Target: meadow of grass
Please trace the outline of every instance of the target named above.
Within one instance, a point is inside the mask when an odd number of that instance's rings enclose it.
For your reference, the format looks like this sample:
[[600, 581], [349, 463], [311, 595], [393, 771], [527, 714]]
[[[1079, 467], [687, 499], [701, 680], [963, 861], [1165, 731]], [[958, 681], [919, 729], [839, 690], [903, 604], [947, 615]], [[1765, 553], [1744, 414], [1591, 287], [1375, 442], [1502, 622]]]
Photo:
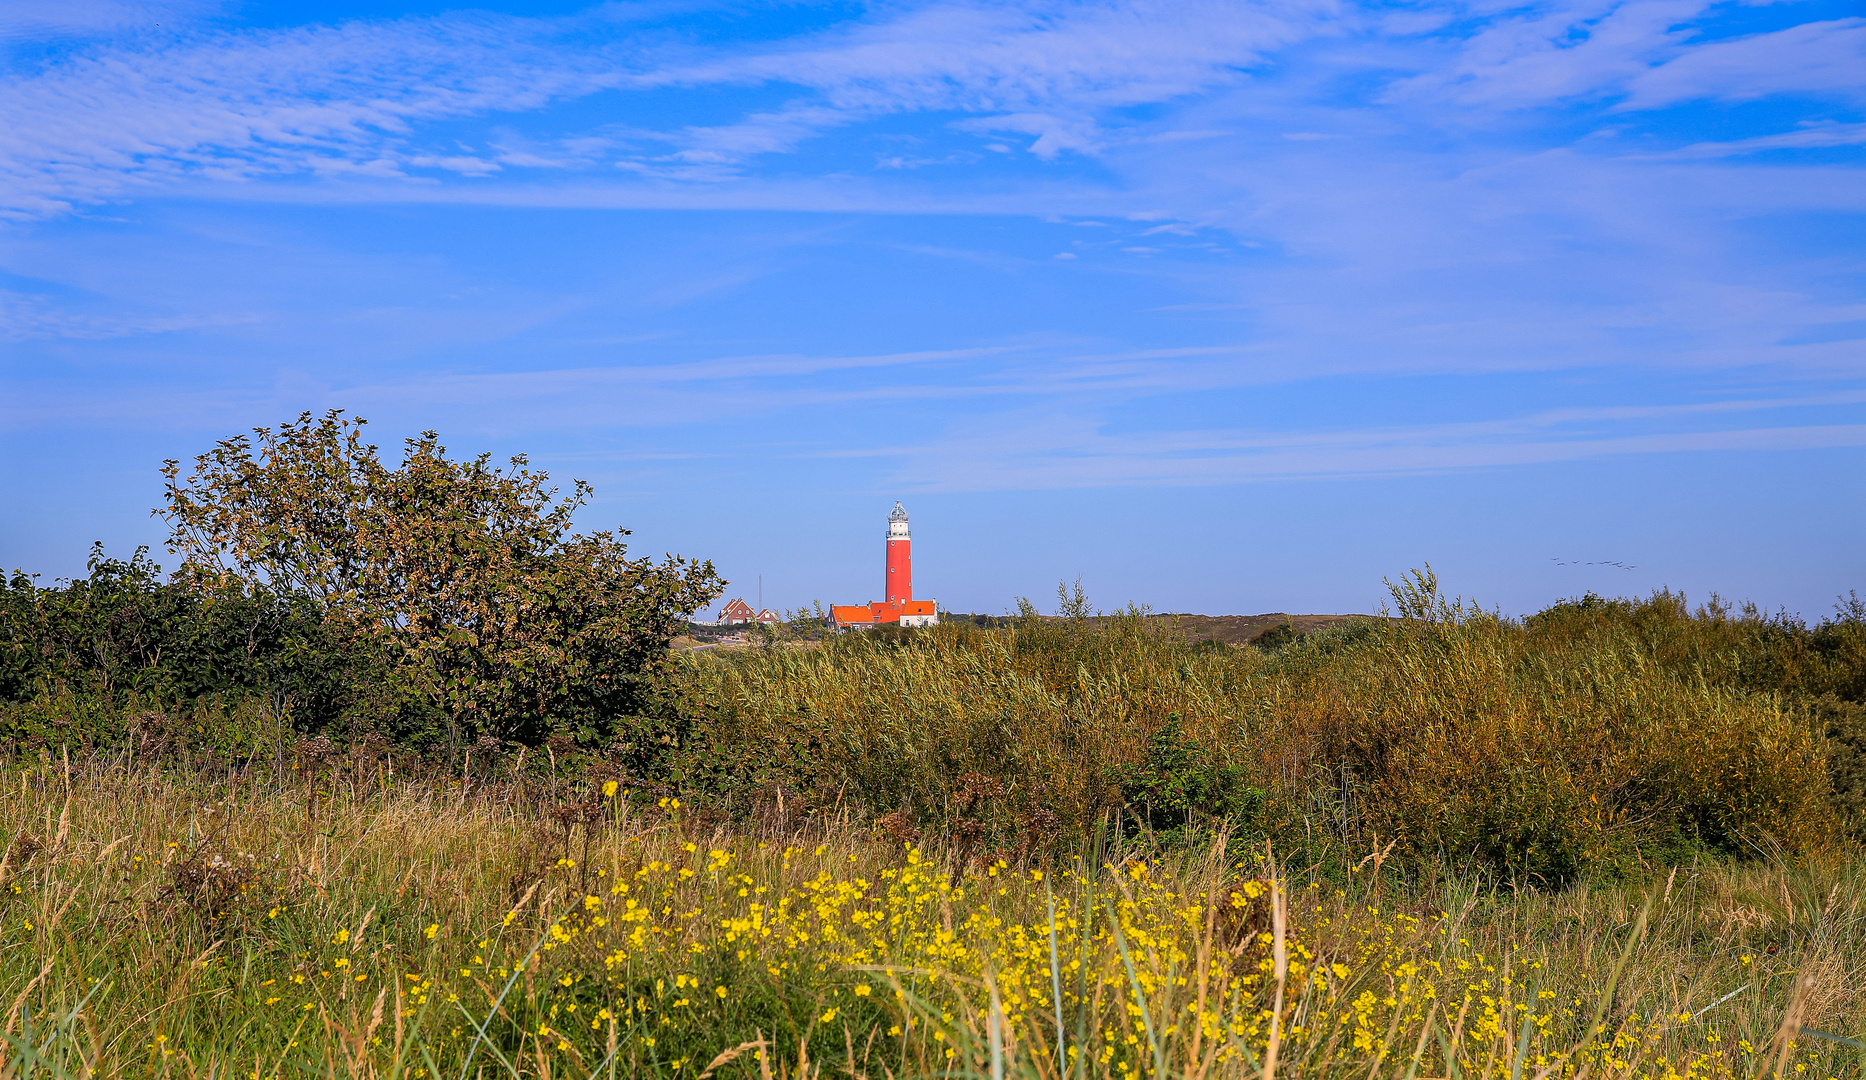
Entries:
[[0, 877], [0, 956], [7, 1076], [346, 1077], [876, 1076], [1602, 1077], [1857, 1076], [1862, 1059], [1843, 1039], [1866, 1028], [1866, 898], [1859, 864], [1833, 858], [1689, 864], [1649, 876], [1559, 890], [1515, 889], [1452, 874], [1404, 875], [1379, 851], [1338, 881], [1223, 837], [1168, 850], [1106, 829], [1075, 850], [1021, 862], [966, 860], [955, 845], [909, 845], [844, 815], [781, 832], [753, 823], [708, 826], [670, 795], [638, 803], [606, 781], [536, 790], [494, 780], [396, 780], [384, 766], [321, 775], [322, 800], [309, 805], [302, 785], [251, 772], [182, 776], [103, 758], [74, 763], [48, 756], [12, 768], [0, 798], [11, 833]]
[[0, 1077], [820, 1076], [1532, 1078], [1859, 1076], [1866, 1067], [1866, 880], [1857, 817], [1866, 796], [1866, 612], [1857, 604], [1818, 626], [1661, 594], [1640, 602], [1584, 598], [1519, 622], [1444, 602], [1422, 574], [1394, 589], [1400, 617], [1331, 629], [1271, 649], [1193, 644], [1146, 618], [1018, 617], [995, 629], [963, 625], [679, 657], [654, 715], [614, 719], [615, 741], [596, 745], [569, 728], [540, 745], [397, 745], [362, 711], [315, 731], [295, 730], [289, 697], [179, 700], [41, 679], [0, 709], [10, 739], [0, 776]]

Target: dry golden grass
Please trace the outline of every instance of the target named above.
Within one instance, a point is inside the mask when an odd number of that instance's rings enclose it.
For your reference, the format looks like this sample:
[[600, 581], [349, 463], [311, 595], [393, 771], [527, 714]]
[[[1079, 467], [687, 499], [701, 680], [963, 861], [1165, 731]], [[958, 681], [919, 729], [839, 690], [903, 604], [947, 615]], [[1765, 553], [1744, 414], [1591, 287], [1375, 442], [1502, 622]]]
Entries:
[[671, 797], [637, 806], [598, 785], [530, 805], [521, 791], [340, 777], [310, 820], [302, 791], [249, 775], [204, 778], [44, 760], [10, 770], [0, 794], [0, 982], [5, 984], [6, 1076], [338, 1077], [849, 1076], [1311, 1076], [1387, 1078], [1859, 1075], [1854, 1050], [1798, 1029], [1857, 1037], [1866, 1026], [1866, 874], [1838, 860], [1696, 865], [1608, 887], [1515, 892], [1448, 877], [1418, 886], [1378, 856], [1333, 882], [1222, 844], [1165, 853], [1115, 839], [1049, 863], [961, 865], [954, 850], [908, 848], [844, 817], [789, 835], [710, 827]]

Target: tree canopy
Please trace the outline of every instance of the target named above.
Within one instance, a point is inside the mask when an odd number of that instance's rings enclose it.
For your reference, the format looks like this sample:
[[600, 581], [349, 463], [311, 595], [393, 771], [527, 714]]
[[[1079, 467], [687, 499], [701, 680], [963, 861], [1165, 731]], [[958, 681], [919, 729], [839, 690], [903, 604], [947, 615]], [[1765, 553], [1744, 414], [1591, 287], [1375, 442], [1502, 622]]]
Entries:
[[497, 467], [489, 454], [454, 460], [432, 430], [406, 441], [400, 465], [391, 468], [362, 434], [366, 421], [332, 410], [220, 441], [184, 474], [181, 461], [165, 462], [166, 505], [155, 512], [170, 525], [169, 549], [184, 559], [178, 578], [217, 588], [232, 585], [311, 597], [341, 631], [379, 646], [399, 695], [430, 707], [449, 741], [485, 736], [531, 744], [553, 733], [601, 739], [625, 719], [651, 710], [668, 643], [690, 613], [716, 599], [724, 585], [711, 564], [670, 555], [661, 561], [628, 558], [624, 530], [572, 533], [572, 516], [587, 504], [593, 489], [580, 479], [564, 497], [520, 455]]

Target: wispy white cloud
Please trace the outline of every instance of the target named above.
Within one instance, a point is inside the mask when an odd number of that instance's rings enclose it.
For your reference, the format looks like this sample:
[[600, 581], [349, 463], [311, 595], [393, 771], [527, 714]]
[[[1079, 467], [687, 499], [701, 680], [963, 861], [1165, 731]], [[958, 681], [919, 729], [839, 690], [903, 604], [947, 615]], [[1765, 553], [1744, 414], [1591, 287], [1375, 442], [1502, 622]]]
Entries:
[[1167, 101], [1237, 82], [1276, 49], [1334, 29], [1338, 0], [1264, 0], [1248, 5], [1213, 3], [1104, 3], [1040, 3], [1025, 5], [935, 4], [886, 20], [828, 33], [804, 43], [642, 73], [632, 86], [775, 85], [813, 91], [818, 97], [719, 128], [685, 128], [681, 159], [722, 162], [791, 149], [808, 137], [867, 118], [907, 112], [988, 113], [953, 125], [957, 131], [1030, 135], [1029, 151], [1047, 160], [1067, 151], [1091, 153], [1101, 142], [1094, 118], [1098, 111]]
[[[1093, 128], [1080, 111], [1162, 101], [1239, 79], [1238, 67], [1259, 61], [1266, 50], [1318, 31], [1331, 0], [1279, 0], [1258, 5], [1056, 5], [1044, 10], [945, 4], [789, 46], [686, 63], [637, 28], [588, 19], [550, 20], [461, 15], [274, 31], [224, 32], [151, 44], [104, 45], [6, 83], [13, 121], [0, 141], [7, 201], [18, 212], [48, 214], [80, 201], [142, 190], [183, 179], [236, 182], [272, 177], [420, 179], [429, 171], [479, 177], [513, 167], [550, 167], [603, 156], [661, 180], [709, 180], [746, 158], [790, 151], [803, 141], [866, 116], [932, 109], [1001, 114], [993, 128], [1032, 135], [1040, 157], [1093, 145]], [[603, 91], [750, 84], [790, 85], [817, 95], [773, 110], [756, 109], [729, 123], [636, 132], [672, 146], [664, 155], [619, 154], [611, 136], [563, 135], [551, 148], [462, 150], [423, 136], [424, 126], [470, 117], [526, 113]], [[1037, 111], [1062, 106], [1075, 117]]]
[[[965, 349], [927, 350], [871, 355], [764, 355], [732, 356], [687, 362], [468, 374], [419, 375], [397, 380], [364, 382], [326, 389], [329, 396], [359, 410], [418, 411], [440, 407], [490, 408], [552, 416], [553, 424], [674, 424], [709, 418], [768, 416], [808, 406], [886, 399], [921, 400], [941, 396], [1000, 396], [1005, 388], [984, 385], [942, 386], [942, 378], [894, 379], [883, 385], [846, 386], [835, 377], [980, 363], [1030, 350], [1028, 345], [993, 345]], [[18, 424], [107, 419], [147, 412], [153, 399], [147, 389], [128, 389], [117, 395], [103, 390], [76, 398], [57, 386], [36, 390], [22, 388], [12, 401], [11, 421]], [[165, 399], [164, 410], [198, 411], [206, 406], [197, 394], [164, 390], [154, 396]]]
[[821, 90], [837, 106], [891, 112], [905, 108], [993, 112], [1035, 110], [1067, 101], [1086, 108], [1109, 108], [1167, 100], [1244, 78], [1242, 69], [1261, 62], [1273, 50], [1326, 31], [1340, 9], [1336, 0], [1262, 0], [1249, 4], [1190, 2], [1040, 3], [1020, 5], [934, 4], [884, 21], [826, 35], [805, 45], [775, 48], [763, 54], [667, 69], [644, 81], [689, 84], [775, 81]]
[[1011, 132], [1035, 137], [1028, 150], [1041, 159], [1050, 160], [1067, 151], [1093, 155], [1102, 139], [1093, 118], [1079, 115], [1070, 116], [1036, 112], [1021, 112], [995, 115], [961, 121], [952, 125], [955, 130], [986, 133]]
[[1866, 124], [1823, 123], [1806, 126], [1793, 131], [1730, 141], [1693, 143], [1677, 150], [1651, 156], [1663, 159], [1722, 158], [1776, 150], [1815, 149], [1866, 145]]
[[1692, 100], [1743, 101], [1779, 94], [1803, 94], [1855, 103], [1866, 95], [1866, 81], [1858, 74], [1866, 64], [1866, 20], [1855, 18], [1805, 23], [1771, 32], [1730, 39], [1702, 37], [1702, 22], [1715, 9], [1710, 0], [1569, 0], [1492, 17], [1467, 36], [1444, 41], [1451, 48], [1442, 61], [1393, 84], [1388, 100], [1449, 100], [1476, 107], [1534, 108], [1581, 100], [1614, 101], [1623, 109], [1653, 109]]
[[10, 0], [0, 7], [0, 41], [16, 47], [26, 42], [41, 42], [152, 30], [166, 24], [173, 29], [229, 7], [229, 0]]
[[255, 324], [259, 317], [251, 314], [176, 314], [80, 313], [54, 303], [46, 296], [0, 289], [0, 339], [19, 341], [38, 339], [45, 340], [90, 341], [116, 339]]
[[622, 76], [602, 53], [554, 52], [542, 24], [484, 16], [252, 32], [222, 32], [150, 46], [104, 47], [5, 83], [11, 121], [0, 133], [0, 177], [14, 210], [48, 214], [82, 200], [132, 192], [175, 180], [243, 181], [270, 176], [401, 178], [422, 167], [471, 172], [491, 171], [491, 162], [460, 167], [478, 155], [438, 154], [413, 148], [408, 136], [416, 125], [499, 111], [529, 110], [620, 83]]
[[[1547, 131], [1522, 114], [1590, 101], [1578, 114], [1621, 124], [1627, 112], [1795, 93], [1841, 102], [1858, 96], [1863, 19], [1838, 19], [1734, 38], [1706, 36], [1709, 0], [1556, 0], [1526, 8], [1436, 1], [1404, 22], [1336, 0], [1155, 4], [1041, 2], [1015, 5], [938, 2], [887, 8], [829, 30], [759, 44], [698, 45], [640, 22], [468, 15], [99, 42], [0, 84], [14, 121], [0, 132], [0, 191], [20, 214], [52, 215], [95, 200], [149, 192], [244, 200], [459, 203], [519, 207], [754, 209], [1128, 219], [1120, 234], [1017, 254], [942, 243], [894, 244], [894, 250], [968, 258], [983, 268], [1049, 267], [1138, 274], [1199, 241], [1215, 250], [1197, 294], [1152, 311], [1240, 316], [1231, 342], [1174, 350], [1018, 351], [965, 378], [901, 378], [893, 387], [795, 388], [805, 398], [1179, 393], [1330, 375], [1522, 371], [1618, 363], [1706, 368], [1766, 365], [1840, 375], [1858, 365], [1852, 342], [1797, 336], [1799, 328], [1853, 319], [1846, 296], [1810, 282], [1848, 267], [1776, 265], [1765, 279], [1743, 270], [1729, 223], [1780, 212], [1866, 210], [1858, 169], [1830, 166], [1725, 167], [1719, 157], [1859, 144], [1861, 124], [1781, 119], [1784, 130], [1653, 153], [1651, 143]], [[704, 379], [607, 371], [579, 376], [477, 376], [355, 391], [476, 400], [482, 386], [515, 396], [675, 393]], [[350, 315], [395, 341], [497, 339], [593, 304], [585, 295], [520, 318], [384, 307]], [[141, 317], [91, 318], [36, 300], [14, 304], [16, 333], [77, 339], [213, 327], [180, 309]], [[760, 270], [741, 267], [646, 288], [633, 301], [667, 309], [741, 284]], [[973, 136], [1026, 150], [1010, 171]], [[678, 120], [638, 103], [686, 94]]]
[[[771, 44], [699, 47], [648, 25], [596, 14], [543, 20], [482, 14], [103, 41], [5, 80], [11, 122], [0, 135], [0, 199], [17, 214], [50, 215], [87, 201], [144, 192], [288, 183], [303, 197], [510, 197], [543, 172], [594, 171], [580, 190], [594, 203], [691, 185], [759, 182], [755, 161], [791, 157], [825, 137], [903, 112], [934, 114], [945, 131], [1014, 140], [1041, 160], [1101, 155], [1134, 139], [1154, 148], [1227, 141], [1268, 120], [1297, 147], [1356, 138], [1340, 127], [1354, 110], [1288, 98], [1302, 83], [1254, 92], [1251, 112], [1139, 123], [1124, 110], [1233, 95], [1306, 48], [1309, 93], [1326, 96], [1334, 79], [1371, 77], [1392, 131], [1423, 124], [1458, 133], [1491, 124], [1491, 111], [1591, 100], [1644, 110], [1695, 99], [1734, 101], [1794, 92], [1857, 102], [1865, 82], [1866, 19], [1827, 20], [1735, 39], [1700, 39], [1710, 0], [1579, 0], [1491, 12], [1442, 2], [1403, 27], [1340, 0], [1256, 0], [1245, 3], [1037, 2], [1015, 5], [940, 2], [882, 10], [866, 20]], [[641, 94], [725, 89], [758, 88], [758, 103], [725, 108], [717, 121], [664, 124], [633, 104]], [[129, 15], [103, 1], [71, 9], [77, 24], [109, 26]], [[950, 154], [873, 154], [877, 170], [956, 159]], [[557, 120], [552, 109], [600, 95], [603, 104]]]
[[1608, 95], [1685, 48], [1674, 28], [1703, 11], [1709, 0], [1571, 0], [1504, 12], [1480, 21], [1469, 35], [1439, 39], [1446, 55], [1438, 63], [1394, 84], [1387, 97], [1395, 101], [1417, 98], [1454, 101], [1467, 106], [1519, 108], [1543, 106], [1566, 100]]
[[1751, 401], [1703, 409], [1691, 406], [1589, 409], [1481, 422], [1325, 431], [1180, 430], [1113, 434], [1081, 415], [1030, 411], [956, 429], [924, 445], [869, 450], [875, 456], [899, 459], [896, 483], [919, 490], [947, 492], [1182, 485], [1195, 486], [1303, 478], [1334, 478], [1437, 473], [1651, 454], [1816, 450], [1866, 448], [1866, 424], [1807, 424], [1788, 426], [1729, 426], [1653, 432], [1638, 430], [1633, 421], [1717, 412], [1742, 413], [1807, 404], [1799, 401]]
[[1626, 108], [1654, 108], [1690, 100], [1746, 101], [1777, 94], [1807, 94], [1857, 103], [1866, 101], [1866, 17], [1806, 23], [1770, 33], [1689, 46], [1665, 63], [1640, 73], [1630, 84]]

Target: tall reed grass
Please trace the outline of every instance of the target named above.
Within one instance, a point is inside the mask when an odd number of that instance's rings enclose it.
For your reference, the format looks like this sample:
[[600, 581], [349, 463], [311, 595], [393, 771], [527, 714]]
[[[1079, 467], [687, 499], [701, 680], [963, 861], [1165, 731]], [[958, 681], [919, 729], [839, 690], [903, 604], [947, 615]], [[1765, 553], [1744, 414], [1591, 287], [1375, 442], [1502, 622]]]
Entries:
[[[1073, 841], [1122, 803], [1117, 776], [1141, 759], [1161, 726], [1176, 722], [1213, 762], [1234, 767], [1267, 795], [1254, 821], [1232, 823], [1271, 838], [1293, 857], [1339, 864], [1382, 842], [1403, 866], [1458, 866], [1508, 879], [1559, 885], [1589, 874], [1625, 875], [1697, 855], [1835, 851], [1849, 826], [1831, 787], [1828, 739], [1800, 689], [1816, 675], [1840, 685], [1866, 657], [1803, 658], [1788, 690], [1747, 676], [1767, 654], [1719, 612], [1689, 614], [1667, 593], [1615, 615], [1584, 606], [1519, 622], [1446, 604], [1420, 589], [1411, 616], [1328, 630], [1276, 651], [1188, 645], [1169, 623], [1135, 614], [1105, 620], [1024, 618], [1005, 630], [951, 624], [885, 641], [846, 636], [809, 649], [773, 644], [734, 655], [693, 658], [683, 688], [697, 723], [679, 769], [721, 791], [789, 785], [824, 807], [851, 804], [937, 831], [983, 827], [1006, 850], [1032, 814], [1053, 815]], [[968, 777], [987, 777], [1002, 794], [989, 821], [956, 796]]]

